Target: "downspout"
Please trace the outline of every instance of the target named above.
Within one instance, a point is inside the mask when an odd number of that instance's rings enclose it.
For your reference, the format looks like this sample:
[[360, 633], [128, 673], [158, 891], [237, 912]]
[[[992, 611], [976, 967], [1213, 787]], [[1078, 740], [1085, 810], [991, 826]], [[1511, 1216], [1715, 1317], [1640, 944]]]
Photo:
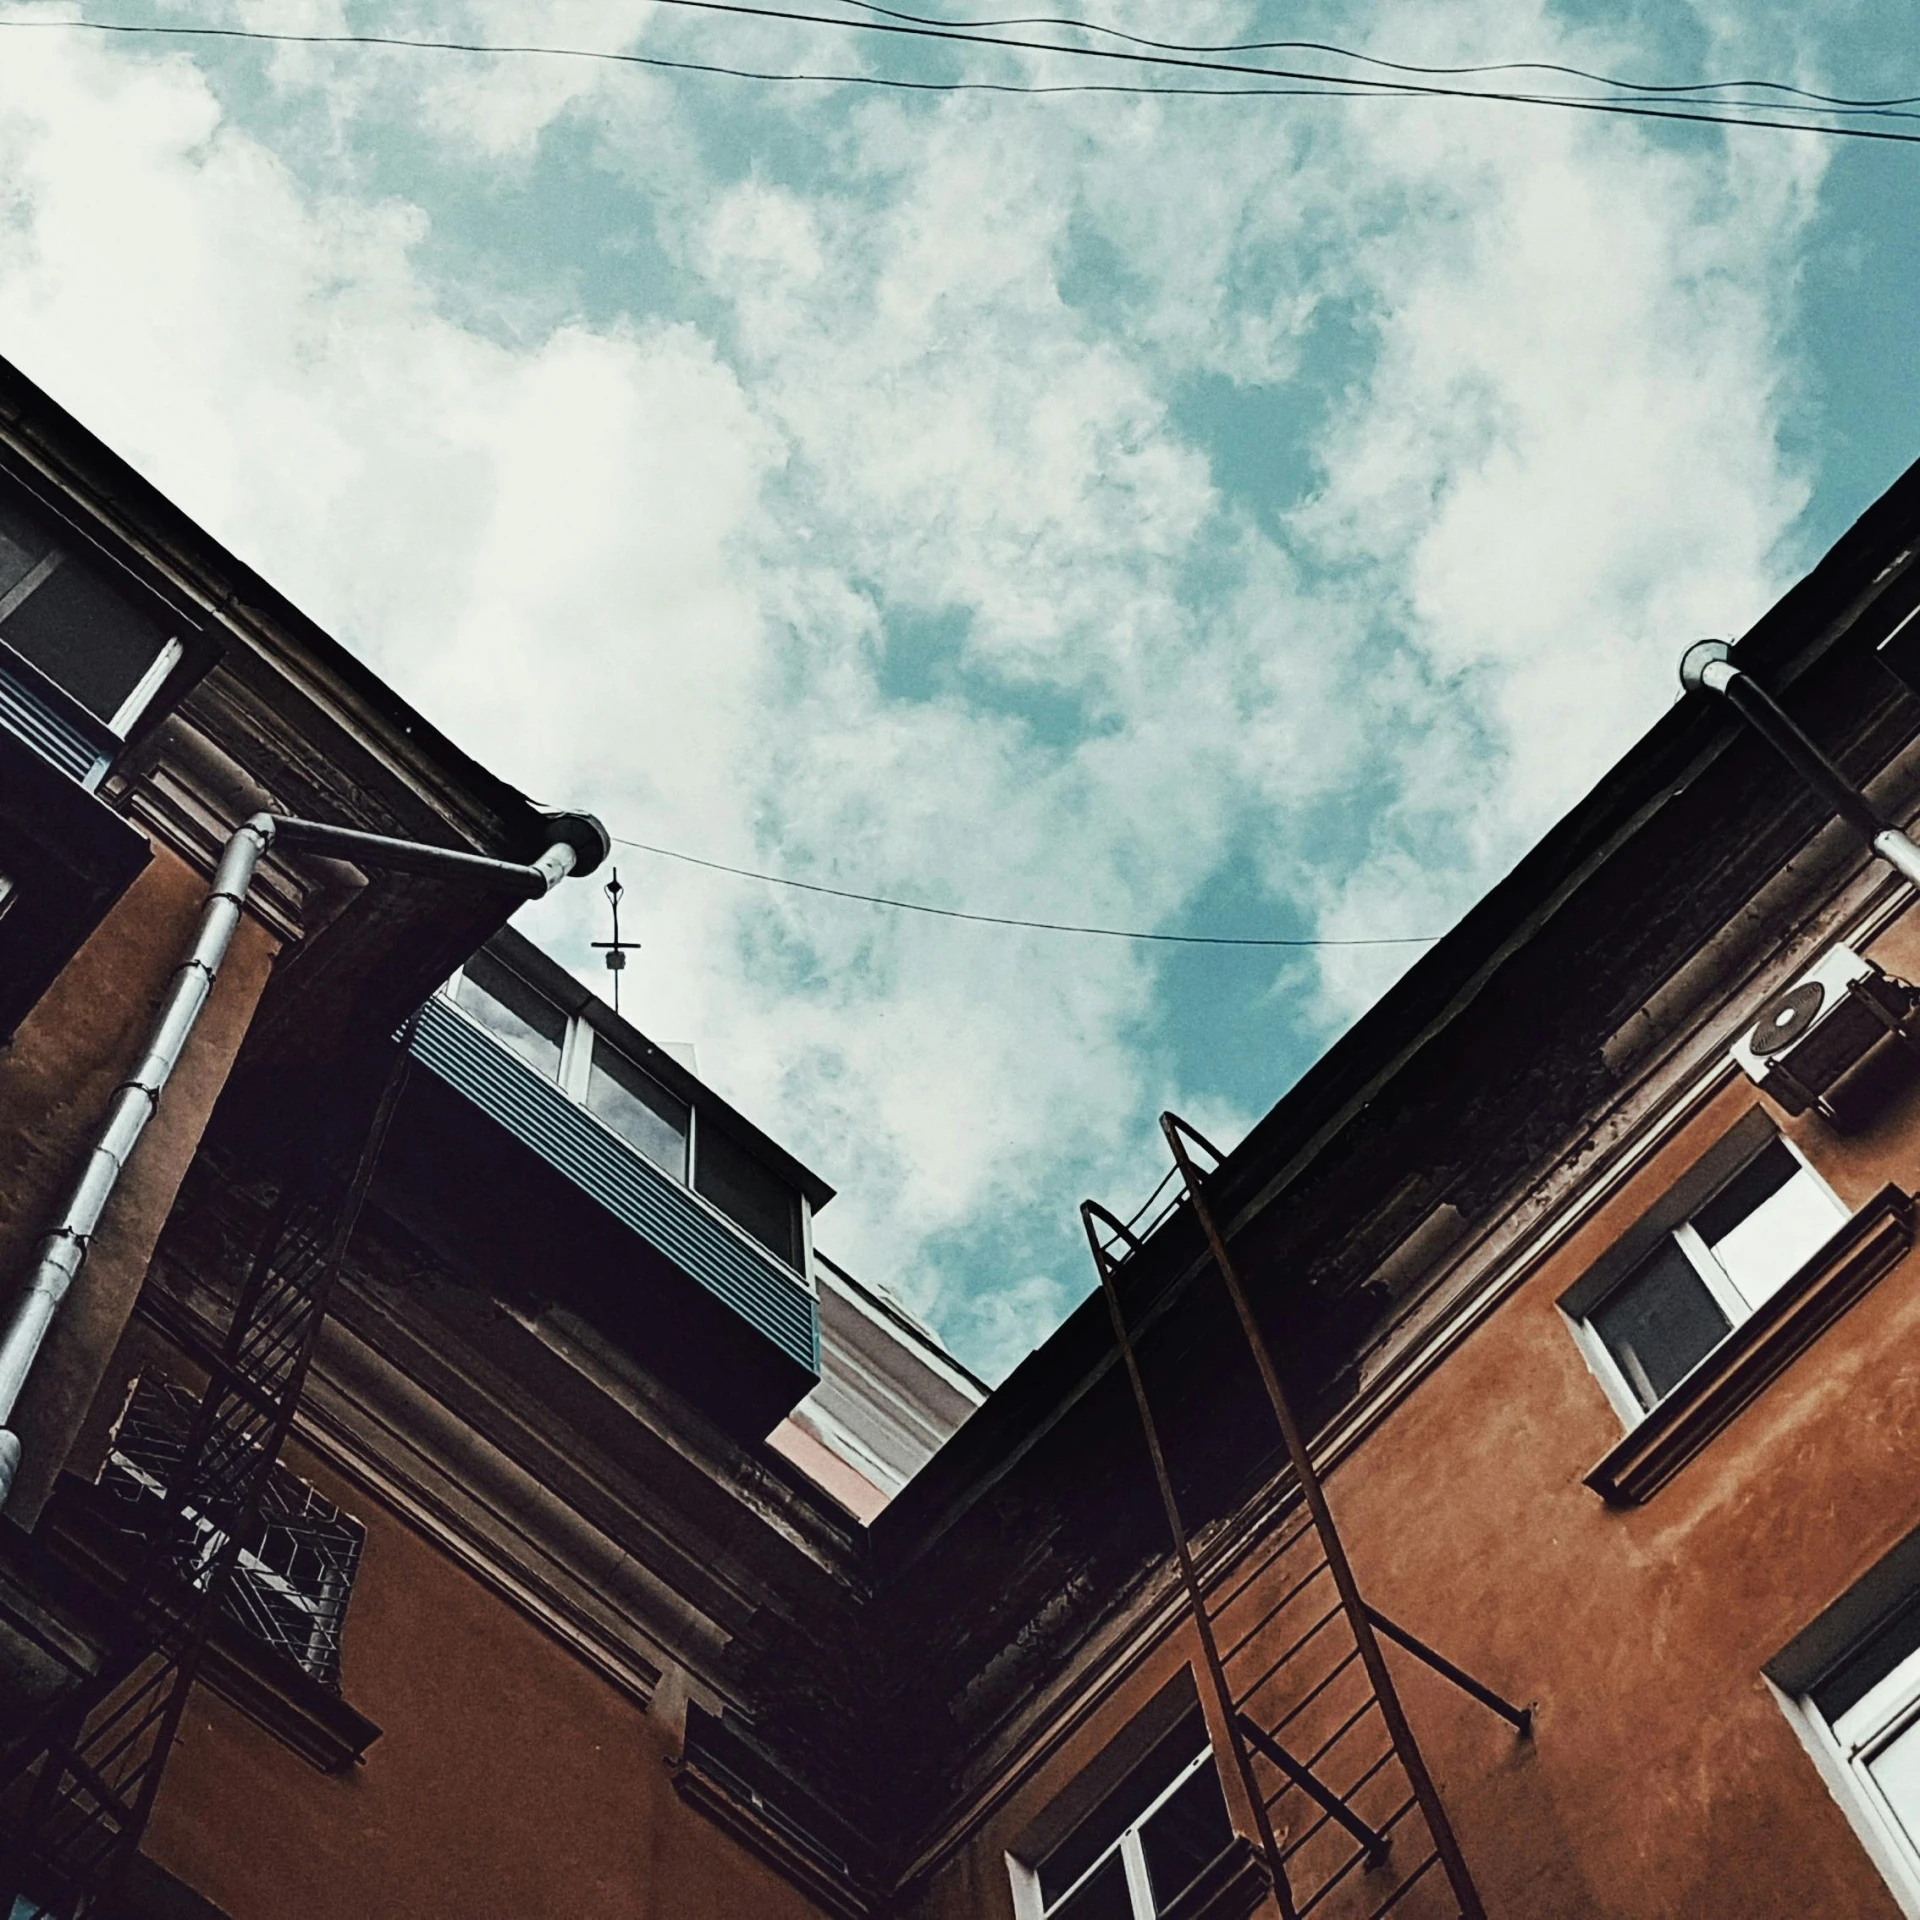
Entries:
[[1920, 846], [1872, 805], [1763, 687], [1731, 662], [1729, 643], [1714, 638], [1697, 642], [1684, 654], [1680, 666], [1681, 683], [1689, 691], [1703, 690], [1724, 699], [1883, 859], [1908, 881], [1920, 887]]
[[191, 947], [174, 974], [137, 1065], [115, 1095], [107, 1120], [55, 1227], [42, 1242], [35, 1264], [0, 1336], [0, 1509], [6, 1504], [22, 1454], [22, 1440], [4, 1423], [9, 1422], [61, 1302], [79, 1274], [111, 1195], [160, 1098], [212, 991], [215, 979], [242, 916], [258, 865], [271, 846], [299, 847], [387, 870], [462, 877], [529, 899], [542, 897], [572, 872], [592, 872], [610, 849], [603, 827], [589, 814], [547, 815], [555, 839], [538, 861], [526, 865], [264, 812], [245, 821], [227, 840], [211, 882]]

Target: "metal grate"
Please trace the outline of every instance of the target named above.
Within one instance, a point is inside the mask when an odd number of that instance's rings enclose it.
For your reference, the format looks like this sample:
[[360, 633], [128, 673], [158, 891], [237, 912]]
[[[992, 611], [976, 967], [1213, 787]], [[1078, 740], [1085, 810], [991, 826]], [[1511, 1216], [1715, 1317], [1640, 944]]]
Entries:
[[[277, 1462], [269, 1468], [259, 1496], [259, 1522], [239, 1547], [222, 1610], [263, 1643], [288, 1657], [321, 1684], [338, 1689], [342, 1629], [365, 1529]], [[115, 1436], [100, 1483], [134, 1508], [128, 1530], [144, 1540], [179, 1476], [201, 1397], [163, 1377], [143, 1377], [135, 1383]], [[209, 1565], [225, 1542], [212, 1521], [194, 1513], [195, 1556]]]
[[[315, 1564], [324, 1527], [270, 1545], [267, 1530], [307, 1516], [302, 1487], [290, 1503], [275, 1493], [276, 1459], [294, 1415], [332, 1287], [405, 1080], [409, 1055], [394, 1054], [369, 1121], [353, 1088], [316, 1083], [310, 1091], [304, 1143], [296, 1148], [203, 1395], [193, 1400], [184, 1445], [176, 1438], [175, 1405], [135, 1420], [119, 1450], [130, 1486], [124, 1516], [141, 1543], [122, 1595], [123, 1630], [97, 1670], [16, 1728], [0, 1729], [0, 1796], [25, 1783], [25, 1808], [0, 1837], [0, 1861], [17, 1861], [64, 1920], [93, 1916], [140, 1843], [213, 1623], [236, 1585], [246, 1588], [242, 1619], [268, 1619], [278, 1640], [297, 1639], [301, 1661], [337, 1659], [339, 1595], [330, 1632], [313, 1608], [291, 1605], [288, 1592], [311, 1577], [316, 1602], [325, 1583]], [[339, 1565], [342, 1543], [335, 1536], [330, 1557]]]

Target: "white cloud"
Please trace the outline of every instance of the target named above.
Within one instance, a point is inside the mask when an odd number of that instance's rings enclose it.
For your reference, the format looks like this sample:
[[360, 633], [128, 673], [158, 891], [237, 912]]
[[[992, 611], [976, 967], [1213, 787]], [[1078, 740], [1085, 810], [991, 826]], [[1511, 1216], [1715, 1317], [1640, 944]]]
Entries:
[[[507, 776], [657, 842], [845, 884], [1015, 914], [1139, 924], [1180, 920], [1197, 885], [1237, 846], [1330, 934], [1421, 932], [1445, 923], [1657, 708], [1681, 641], [1749, 618], [1776, 584], [1772, 549], [1802, 495], [1773, 437], [1792, 242], [1817, 176], [1798, 151], [1661, 147], [1634, 130], [1514, 112], [1200, 103], [774, 100], [809, 164], [708, 162], [701, 117], [719, 98], [590, 67], [450, 66], [426, 83], [326, 56], [274, 56], [280, 106], [325, 109], [331, 146], [228, 115], [189, 60], [27, 34], [0, 75], [0, 167], [12, 244], [0, 261], [0, 347]], [[734, 884], [630, 854], [634, 1010], [841, 1185], [822, 1242], [966, 1330], [976, 1361], [1003, 1366], [1091, 1277], [1037, 1267], [1080, 1192], [1152, 1184], [1157, 1107], [1189, 1104], [1228, 1134], [1252, 1117], [1214, 1087], [1178, 1085], [1151, 957], [1132, 947], [933, 923]], [[599, 171], [579, 160], [578, 192], [627, 198], [656, 225], [674, 281], [656, 314], [477, 329], [474, 290], [429, 281], [422, 206], [366, 195], [366, 148], [419, 142], [505, 183], [562, 115], [599, 129]], [[1179, 383], [1201, 373], [1270, 388], [1322, 380], [1310, 329], [1333, 307], [1362, 315], [1372, 354], [1327, 397], [1318, 496], [1278, 530], [1217, 490], [1207, 454], [1177, 427]], [[1321, 970], [1323, 1031], [1360, 1007], [1406, 956], [1341, 950]], [[1424, 45], [1469, 47], [1478, 26], [1552, 45], [1547, 17], [1456, 5], [1422, 13]], [[952, 657], [902, 680], [902, 632], [944, 631]], [[584, 888], [538, 921], [554, 941], [580, 937], [596, 903]], [[950, 1249], [1004, 1226], [1003, 1269]], [[632, 37], [640, 14], [607, 7], [593, 35]]]

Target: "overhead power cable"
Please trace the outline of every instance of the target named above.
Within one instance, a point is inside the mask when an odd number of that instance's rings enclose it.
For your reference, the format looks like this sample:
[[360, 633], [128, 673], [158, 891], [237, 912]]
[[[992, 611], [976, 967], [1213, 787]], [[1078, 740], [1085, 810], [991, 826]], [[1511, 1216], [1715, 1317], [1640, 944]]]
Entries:
[[620, 846], [730, 875], [846, 900], [944, 918], [1019, 929], [1181, 945], [1276, 949], [1371, 947], [1434, 944], [1441, 936], [1409, 936], [1358, 938], [1289, 938], [1186, 934], [1040, 920], [960, 910], [922, 902], [862, 892], [736, 866], [620, 836], [610, 836]]
[[[1301, 84], [1216, 86], [1144, 82], [1072, 83], [913, 79], [893, 75], [767, 70], [616, 50], [349, 32], [305, 32], [223, 26], [10, 17], [0, 20], [0, 28], [67, 30], [112, 35], [213, 39], [313, 46], [361, 46], [491, 57], [562, 58], [772, 82], [847, 85], [930, 93], [1079, 94], [1211, 97], [1429, 98], [1496, 102], [1638, 118], [1920, 145], [1920, 133], [1806, 120], [1776, 119], [1635, 97], [1593, 98], [1366, 78], [1155, 53], [1084, 47], [878, 19], [851, 19], [723, 0], [656, 0], [660, 3], [709, 12], [1079, 58], [1126, 62], [1222, 76], [1289, 81]], [[1915, 118], [1889, 109], [1824, 107], [1817, 111]], [[1768, 111], [1816, 111], [1777, 106]]]
[[1212, 55], [1260, 52], [1316, 53], [1396, 73], [1436, 77], [1463, 77], [1507, 73], [1540, 73], [1578, 79], [1635, 95], [1693, 95], [1738, 90], [1774, 93], [1807, 101], [1811, 106], [1857, 109], [1883, 109], [1920, 105], [1920, 95], [1862, 98], [1827, 94], [1768, 79], [1662, 82], [1629, 80], [1555, 62], [1530, 60], [1448, 65], [1395, 61], [1332, 43], [1292, 39], [1193, 43], [1165, 40], [1134, 34], [1099, 21], [1061, 15], [958, 19], [912, 13], [880, 4], [878, 0], [840, 0], [841, 4], [890, 19], [917, 24], [984, 30], [1017, 27], [1053, 27], [1092, 33], [1158, 51]]

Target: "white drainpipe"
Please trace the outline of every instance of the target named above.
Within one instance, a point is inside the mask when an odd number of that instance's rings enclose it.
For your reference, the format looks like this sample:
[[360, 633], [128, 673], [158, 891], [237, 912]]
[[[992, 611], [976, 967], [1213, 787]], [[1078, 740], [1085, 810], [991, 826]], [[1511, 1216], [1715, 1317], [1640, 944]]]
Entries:
[[1910, 882], [1920, 886], [1920, 847], [1905, 832], [1882, 816], [1767, 691], [1731, 661], [1729, 642], [1706, 638], [1689, 647], [1682, 659], [1679, 673], [1684, 688], [1714, 694], [1733, 707], [1872, 848], [1874, 852]]
[[[245, 821], [228, 839], [214, 874], [191, 947], [175, 971], [138, 1064], [119, 1088], [102, 1131], [55, 1227], [43, 1240], [34, 1267], [0, 1335], [0, 1422], [9, 1422], [60, 1304], [80, 1272], [109, 1199], [164, 1090], [207, 1001], [242, 914], [258, 864], [272, 845], [299, 846], [387, 869], [471, 876], [482, 883], [537, 899], [578, 868], [589, 872], [604, 858], [608, 843], [599, 823], [586, 815], [549, 816], [556, 828], [570, 828], [572, 838], [557, 838], [537, 862], [525, 865], [262, 812]], [[10, 1427], [0, 1424], [0, 1509], [5, 1506], [21, 1457], [23, 1444]]]

